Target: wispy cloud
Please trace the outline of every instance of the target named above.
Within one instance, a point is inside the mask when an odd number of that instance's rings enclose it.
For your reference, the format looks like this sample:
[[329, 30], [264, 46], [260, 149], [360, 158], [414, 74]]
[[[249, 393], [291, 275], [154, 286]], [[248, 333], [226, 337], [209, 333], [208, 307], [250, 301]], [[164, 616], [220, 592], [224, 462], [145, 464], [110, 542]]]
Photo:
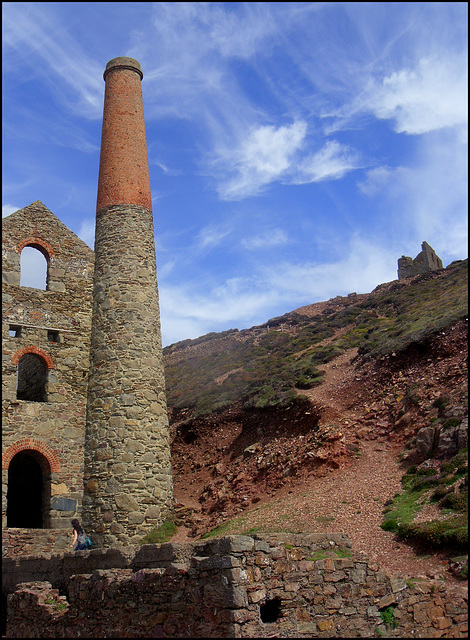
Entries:
[[302, 160], [298, 165], [296, 173], [292, 179], [292, 183], [297, 184], [302, 184], [327, 180], [339, 179], [349, 172], [362, 166], [358, 153], [353, 150], [349, 147], [341, 144], [334, 140], [329, 140], [325, 144], [319, 151]]
[[61, 20], [56, 17], [53, 3], [27, 3], [27, 11], [24, 3], [3, 3], [4, 18], [3, 39], [4, 73], [11, 73], [20, 63], [29, 65], [30, 73], [41, 74], [51, 90], [68, 108], [86, 117], [98, 118], [101, 114], [103, 89], [101, 65], [87, 54], [86, 47], [77, 41]]
[[287, 244], [290, 242], [288, 235], [284, 230], [277, 228], [268, 230], [262, 234], [247, 238], [246, 238], [241, 241], [241, 245], [246, 249], [253, 250], [265, 249], [279, 246]]
[[212, 224], [201, 229], [196, 238], [196, 248], [199, 250], [204, 250], [218, 246], [231, 232], [230, 228], [226, 225], [213, 225]]

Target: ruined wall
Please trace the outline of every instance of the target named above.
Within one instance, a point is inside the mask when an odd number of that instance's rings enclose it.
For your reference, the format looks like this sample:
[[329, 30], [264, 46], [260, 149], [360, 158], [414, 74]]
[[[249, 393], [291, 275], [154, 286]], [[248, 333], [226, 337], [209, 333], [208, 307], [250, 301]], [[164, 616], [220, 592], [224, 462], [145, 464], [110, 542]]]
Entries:
[[[50, 212], [41, 202], [37, 201], [2, 220], [2, 265], [3, 273], [2, 296], [3, 315], [2, 334], [2, 527], [7, 525], [8, 470], [15, 455], [20, 452], [31, 452], [40, 463], [44, 482], [44, 527], [49, 528], [70, 528], [70, 518], [80, 513], [83, 493], [83, 449], [84, 443], [91, 315], [92, 282], [94, 263], [93, 251]], [[17, 367], [23, 355], [32, 358], [46, 372], [45, 395], [42, 401], [17, 399]], [[42, 252], [47, 261], [47, 290], [20, 286], [20, 256], [24, 246], [32, 246]]]
[[[4, 566], [4, 579], [9, 588], [6, 637], [308, 637], [467, 637], [467, 598], [440, 580], [405, 580], [385, 575], [362, 554], [353, 554], [349, 540], [343, 534], [277, 534], [266, 536], [234, 536], [188, 545], [169, 544], [99, 551], [85, 552], [47, 559], [8, 560]], [[19, 580], [34, 578], [39, 581], [20, 584], [14, 589]], [[389, 614], [385, 624], [380, 612]]]
[[398, 279], [403, 279], [443, 268], [443, 264], [441, 259], [437, 255], [433, 249], [428, 243], [424, 241], [421, 246], [422, 250], [413, 261], [412, 257], [404, 256], [398, 259]]

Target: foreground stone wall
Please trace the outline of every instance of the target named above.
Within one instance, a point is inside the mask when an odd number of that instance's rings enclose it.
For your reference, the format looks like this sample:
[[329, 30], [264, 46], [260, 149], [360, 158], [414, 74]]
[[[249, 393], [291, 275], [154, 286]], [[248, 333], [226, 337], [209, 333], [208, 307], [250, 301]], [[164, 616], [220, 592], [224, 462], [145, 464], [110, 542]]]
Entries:
[[[467, 600], [438, 579], [407, 581], [385, 575], [361, 554], [352, 554], [350, 541], [342, 534], [278, 535], [264, 536], [234, 536], [186, 545], [170, 544], [77, 553], [60, 557], [7, 560], [4, 566], [5, 587], [9, 592], [6, 637], [327, 637], [467, 637]], [[388, 624], [384, 623], [380, 612], [388, 614]]]

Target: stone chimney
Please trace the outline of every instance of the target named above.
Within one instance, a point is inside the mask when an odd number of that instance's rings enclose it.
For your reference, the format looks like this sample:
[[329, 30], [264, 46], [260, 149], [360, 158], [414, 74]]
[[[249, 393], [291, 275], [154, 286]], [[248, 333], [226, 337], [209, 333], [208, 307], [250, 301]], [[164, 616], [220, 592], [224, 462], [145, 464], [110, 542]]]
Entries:
[[141, 83], [143, 76], [139, 63], [132, 58], [120, 57], [109, 61], [104, 72], [105, 93], [95, 232], [95, 268], [85, 451], [84, 525], [97, 546], [136, 544], [152, 528], [161, 524], [173, 509], [169, 434], [162, 353], [154, 235]]

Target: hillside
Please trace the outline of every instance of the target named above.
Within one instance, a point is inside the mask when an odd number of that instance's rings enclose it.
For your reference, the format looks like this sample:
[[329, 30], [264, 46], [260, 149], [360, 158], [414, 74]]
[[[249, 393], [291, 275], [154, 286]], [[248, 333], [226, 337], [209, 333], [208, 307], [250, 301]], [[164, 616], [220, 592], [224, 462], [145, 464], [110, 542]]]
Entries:
[[[369, 294], [353, 294], [304, 307], [249, 330], [224, 332], [178, 343], [164, 350], [172, 441], [172, 456], [178, 530], [174, 540], [259, 530], [321, 531], [345, 531], [358, 549], [362, 549], [393, 572], [409, 575], [442, 571], [442, 561], [462, 555], [466, 542], [468, 499], [467, 432], [467, 261], [458, 261], [441, 271], [381, 285]], [[426, 549], [426, 555], [417, 556], [408, 544]], [[462, 573], [462, 558], [450, 565]]]

